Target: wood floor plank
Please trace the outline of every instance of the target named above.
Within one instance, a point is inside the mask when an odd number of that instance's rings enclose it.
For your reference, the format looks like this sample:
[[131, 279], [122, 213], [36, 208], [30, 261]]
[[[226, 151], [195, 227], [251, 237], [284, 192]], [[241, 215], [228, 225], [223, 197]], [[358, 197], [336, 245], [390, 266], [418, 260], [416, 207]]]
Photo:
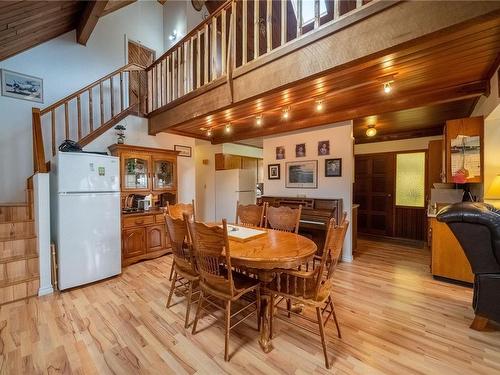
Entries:
[[[174, 296], [171, 309], [164, 308], [170, 284], [168, 280], [171, 258], [166, 256], [127, 267], [120, 276], [61, 294], [20, 301], [0, 308], [0, 374], [7, 374], [199, 374], [331, 374], [325, 368], [319, 337], [278, 320], [275, 324], [274, 350], [266, 355], [260, 349], [254, 320], [250, 319], [230, 333], [231, 362], [224, 362], [224, 345], [223, 326], [211, 315], [205, 315], [199, 322], [199, 333], [193, 335], [184, 326], [185, 305], [182, 296]], [[473, 316], [471, 305], [472, 292], [470, 288], [434, 280], [429, 273], [429, 250], [413, 248], [395, 243], [360, 240], [354, 263], [340, 263], [335, 275], [334, 300], [343, 335], [341, 340], [337, 338], [334, 323], [327, 324], [329, 353], [333, 360], [333, 374], [500, 374], [500, 331], [478, 332], [468, 328]], [[306, 310], [305, 314], [312, 317], [315, 312]]]

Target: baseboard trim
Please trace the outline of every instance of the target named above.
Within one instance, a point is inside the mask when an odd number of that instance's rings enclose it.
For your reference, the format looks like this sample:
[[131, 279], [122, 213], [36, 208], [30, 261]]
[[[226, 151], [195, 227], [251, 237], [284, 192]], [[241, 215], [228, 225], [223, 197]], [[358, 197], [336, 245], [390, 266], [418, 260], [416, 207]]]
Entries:
[[42, 296], [50, 294], [53, 294], [54, 291], [52, 286], [47, 286], [45, 287], [40, 287], [39, 289], [38, 296]]

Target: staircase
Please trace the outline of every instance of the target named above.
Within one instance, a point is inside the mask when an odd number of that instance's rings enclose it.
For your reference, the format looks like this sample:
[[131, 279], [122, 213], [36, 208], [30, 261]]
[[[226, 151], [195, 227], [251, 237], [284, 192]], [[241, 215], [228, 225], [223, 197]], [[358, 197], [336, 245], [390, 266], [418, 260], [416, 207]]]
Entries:
[[4, 304], [24, 299], [38, 295], [39, 283], [39, 258], [36, 240], [35, 225], [33, 218], [33, 192], [30, 178], [26, 191], [26, 203], [0, 203], [0, 306]]

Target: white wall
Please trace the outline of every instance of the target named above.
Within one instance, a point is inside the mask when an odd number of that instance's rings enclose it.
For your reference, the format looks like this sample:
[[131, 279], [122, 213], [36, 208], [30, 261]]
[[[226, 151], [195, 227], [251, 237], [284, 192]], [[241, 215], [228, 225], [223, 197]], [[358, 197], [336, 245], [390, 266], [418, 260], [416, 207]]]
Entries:
[[[498, 71], [492, 78], [490, 82], [491, 91], [489, 97], [482, 96], [478, 102], [471, 116], [485, 116], [484, 131], [484, 189], [486, 197], [487, 192], [495, 176], [500, 173], [500, 105], [499, 78]], [[500, 207], [500, 203], [497, 201], [484, 200], [488, 202]]]
[[[351, 217], [353, 175], [354, 165], [352, 128], [352, 121], [347, 121], [304, 131], [287, 133], [283, 135], [264, 138], [263, 148], [264, 164], [264, 189], [265, 195], [274, 196], [294, 196], [298, 195], [315, 198], [343, 198], [344, 211], [347, 211], [349, 221]], [[293, 189], [285, 187], [286, 163], [294, 160], [318, 160], [318, 189]], [[324, 177], [325, 159], [329, 158], [342, 158], [342, 177]], [[352, 231], [350, 227], [345, 240], [342, 259], [346, 261], [352, 261], [352, 245], [351, 241]], [[267, 180], [267, 164], [280, 164], [281, 174], [281, 180]], [[330, 140], [330, 156], [317, 156], [318, 141]], [[295, 144], [306, 143], [306, 157], [300, 158], [295, 158]], [[285, 146], [286, 160], [276, 160], [275, 151], [277, 146]]]
[[32, 158], [31, 107], [43, 108], [126, 64], [125, 41], [127, 37], [155, 50], [159, 54], [163, 52], [163, 14], [161, 5], [156, 1], [139, 1], [121, 9], [100, 19], [86, 46], [75, 43], [75, 30], [10, 58], [0, 62], [0, 67], [11, 70], [39, 77], [44, 80], [44, 95], [45, 99], [43, 104], [0, 96], [0, 112], [2, 119], [0, 130], [0, 170], [8, 171], [9, 178], [0, 178], [0, 202], [23, 201], [27, 177], [33, 173]]
[[[178, 157], [177, 167], [178, 183], [178, 202], [190, 202], [195, 198], [196, 190], [196, 186], [195, 181], [196, 177], [195, 168], [195, 139], [178, 135], [163, 133], [153, 136], [148, 135], [148, 123], [147, 119], [134, 116], [129, 116], [120, 123], [126, 126], [127, 130], [125, 131], [126, 137], [125, 143], [131, 145], [137, 145], [165, 149], [173, 149], [175, 144], [192, 147], [192, 157]], [[110, 129], [105, 133], [85, 147], [84, 150], [89, 151], [95, 151], [108, 152], [108, 147], [116, 142], [116, 133], [114, 129]]]
[[419, 150], [428, 149], [428, 143], [433, 140], [442, 140], [444, 136], [434, 136], [430, 137], [425, 137], [409, 139], [390, 141], [360, 144], [356, 144], [354, 147], [354, 152], [356, 155], [361, 154], [368, 154], [386, 152], [394, 152], [414, 150]]
[[[200, 12], [195, 10], [190, 1], [168, 0], [163, 7], [164, 27], [164, 49], [167, 50], [186, 35], [186, 34], [203, 21], [204, 16], [209, 15], [205, 5]], [[177, 40], [170, 41], [169, 37], [175, 29], [177, 33]]]

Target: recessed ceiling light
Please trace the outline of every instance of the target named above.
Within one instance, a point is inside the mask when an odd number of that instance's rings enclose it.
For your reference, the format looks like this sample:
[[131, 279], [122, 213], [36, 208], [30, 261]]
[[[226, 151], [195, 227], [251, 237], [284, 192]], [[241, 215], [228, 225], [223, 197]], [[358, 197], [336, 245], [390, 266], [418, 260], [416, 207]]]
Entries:
[[257, 117], [256, 115], [256, 124], [257, 126], [261, 126], [263, 122], [262, 115], [258, 115]]
[[289, 108], [285, 108], [284, 110], [283, 108], [282, 114], [282, 118], [286, 120], [287, 119], [289, 118]]
[[212, 130], [210, 129], [208, 129], [206, 133], [207, 137], [211, 137], [212, 135]]
[[231, 124], [227, 124], [225, 127], [225, 131], [226, 133], [230, 133], [232, 129], [231, 128]]
[[392, 89], [391, 84], [390, 82], [385, 82], [387, 83], [384, 83], [383, 87], [384, 91], [386, 94], [390, 93]]
[[316, 111], [320, 112], [321, 111], [322, 111], [324, 107], [323, 105], [323, 101], [321, 100], [317, 100], [316, 103]]
[[376, 131], [375, 125], [370, 125], [366, 131], [366, 136], [371, 137], [375, 136], [377, 133], [377, 129]]

